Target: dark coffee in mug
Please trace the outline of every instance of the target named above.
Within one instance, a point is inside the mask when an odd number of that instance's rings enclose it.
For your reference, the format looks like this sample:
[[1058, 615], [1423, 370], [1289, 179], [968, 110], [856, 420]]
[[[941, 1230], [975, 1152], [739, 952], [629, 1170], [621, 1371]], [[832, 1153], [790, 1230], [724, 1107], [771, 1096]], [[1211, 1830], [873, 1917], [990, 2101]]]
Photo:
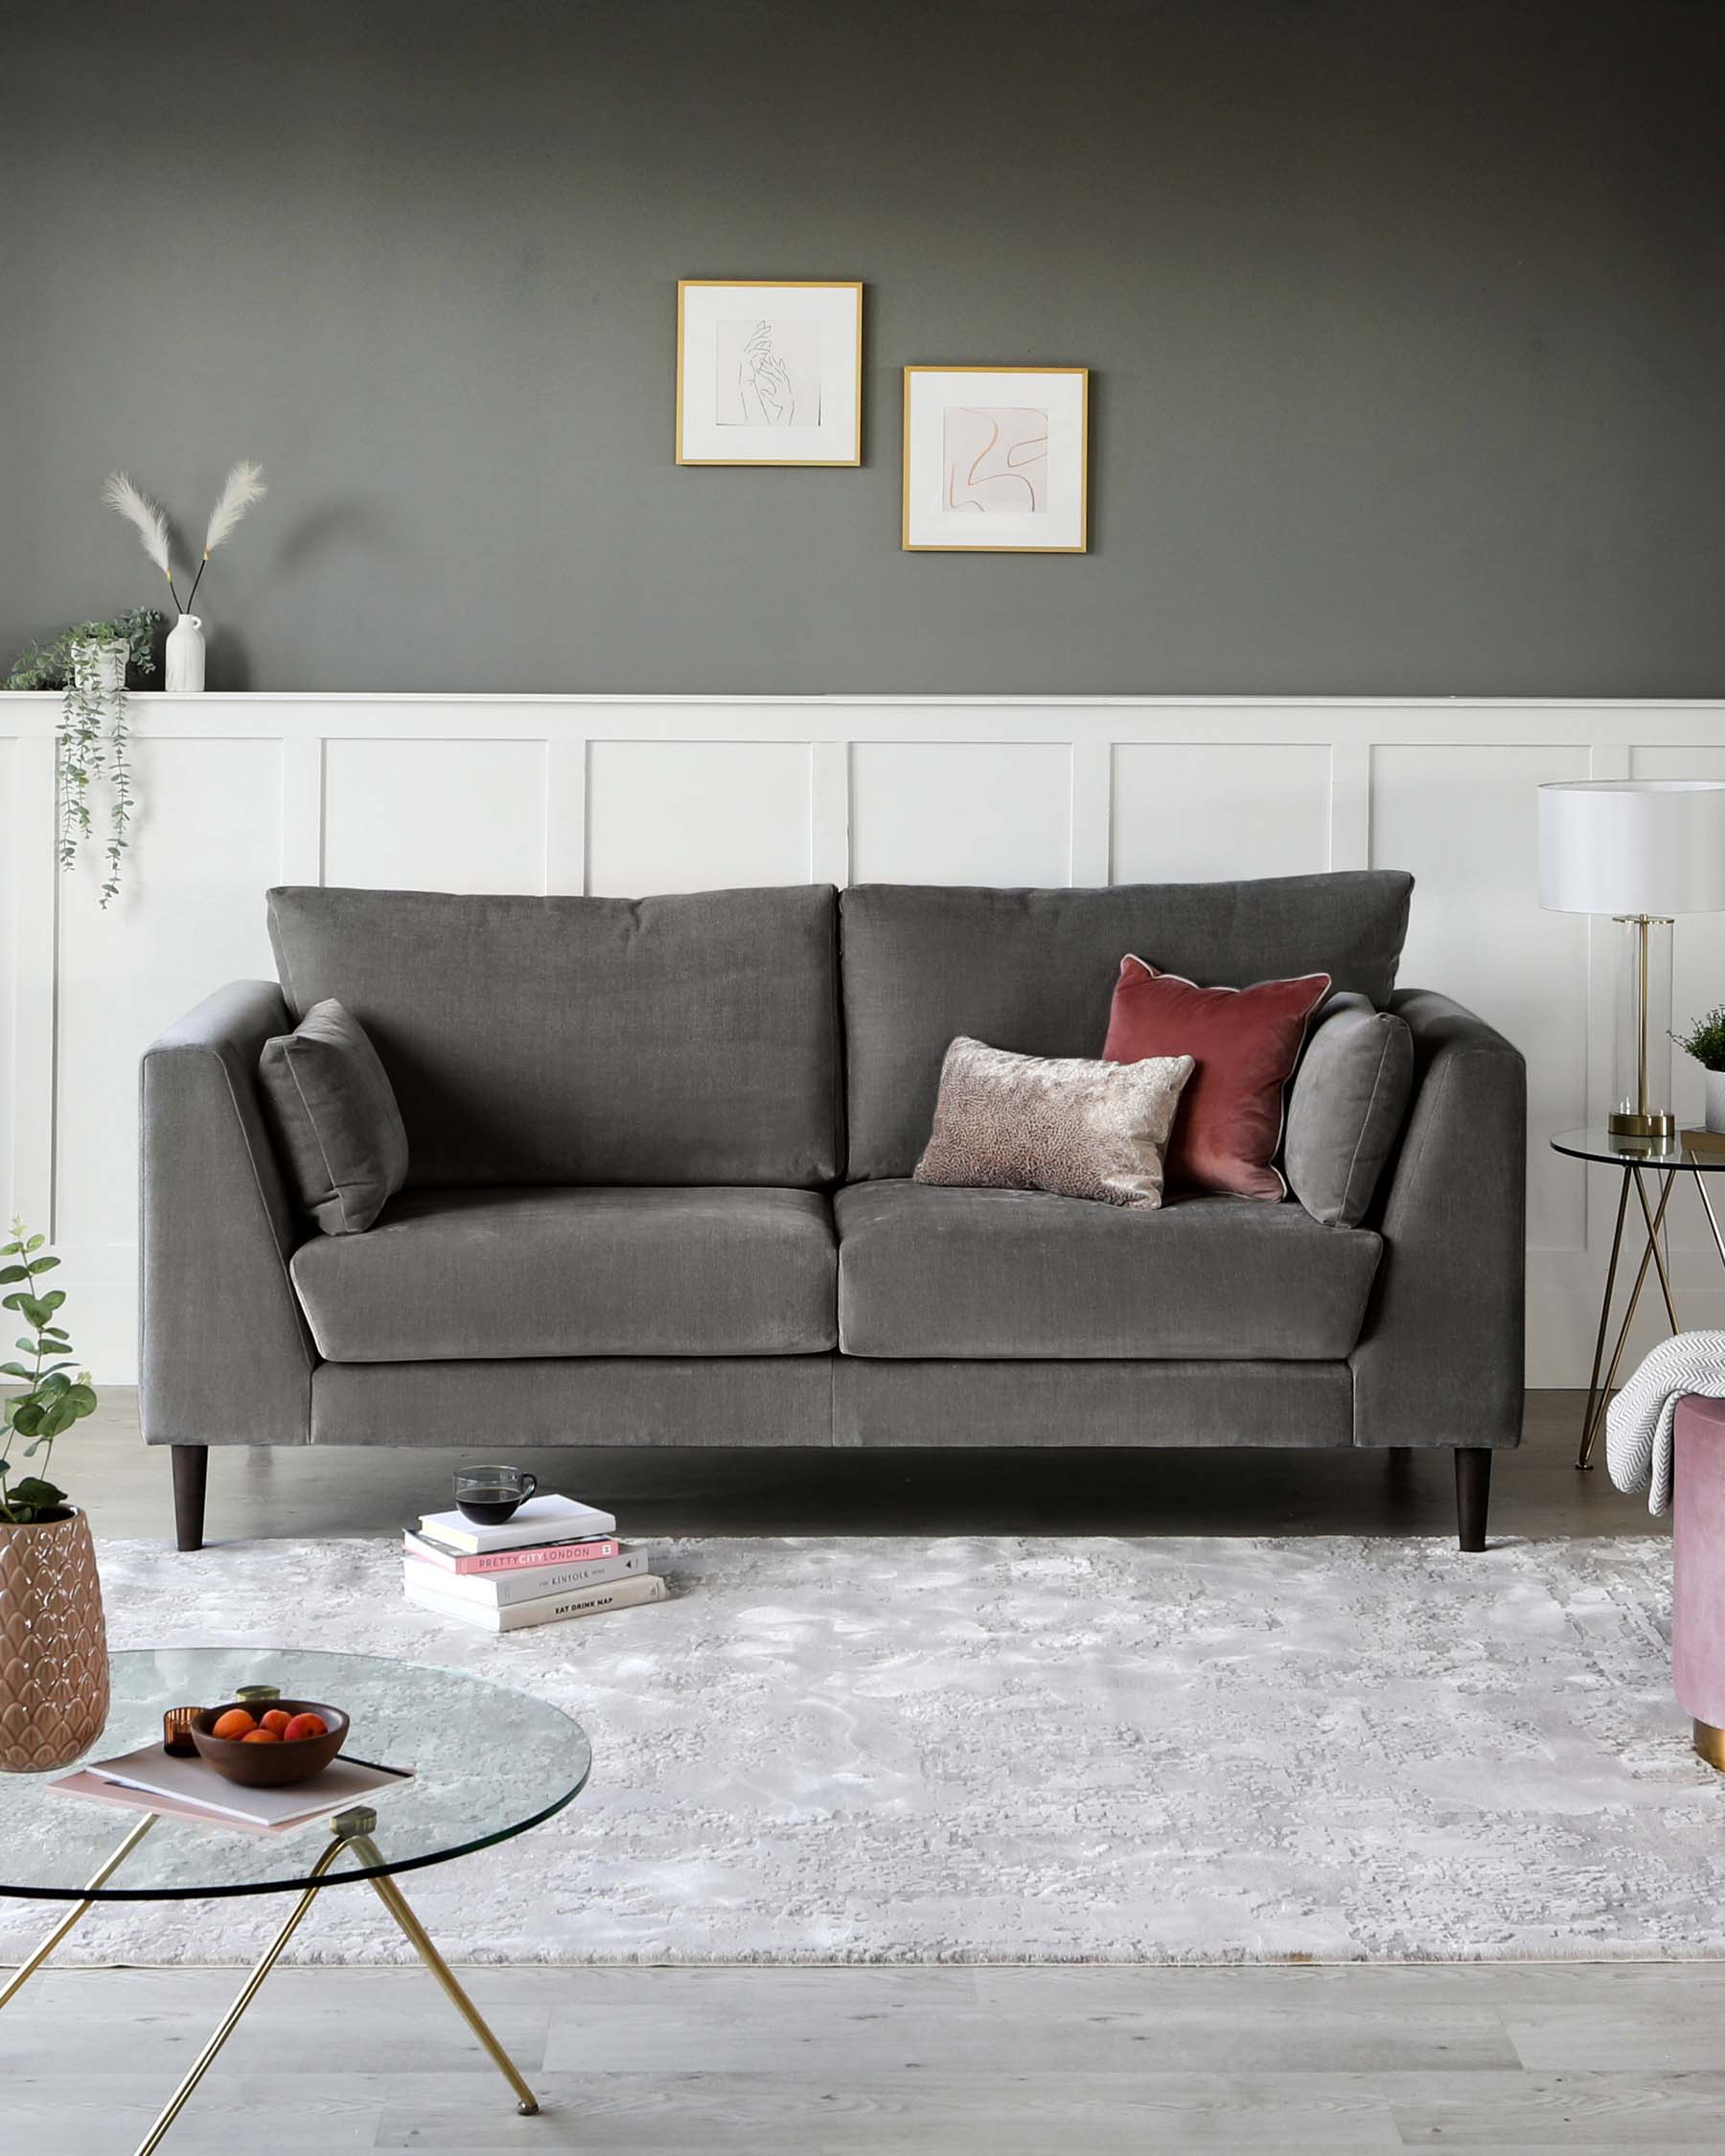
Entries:
[[455, 1494], [458, 1510], [471, 1524], [486, 1525], [505, 1524], [537, 1488], [537, 1479], [529, 1472], [503, 1466], [482, 1466], [459, 1471], [455, 1477]]

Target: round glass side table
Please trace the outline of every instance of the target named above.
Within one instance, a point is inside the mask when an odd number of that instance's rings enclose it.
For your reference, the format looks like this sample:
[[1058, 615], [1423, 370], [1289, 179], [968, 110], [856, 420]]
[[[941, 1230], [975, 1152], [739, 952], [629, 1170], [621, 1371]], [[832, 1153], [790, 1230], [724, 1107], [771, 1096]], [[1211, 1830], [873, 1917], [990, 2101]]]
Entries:
[[[1656, 1272], [1669, 1327], [1674, 1336], [1680, 1329], [1666, 1257], [1658, 1242], [1672, 1194], [1684, 1174], [1691, 1176], [1721, 1261], [1725, 1265], [1725, 1242], [1708, 1185], [1709, 1176], [1725, 1173], [1725, 1139], [1719, 1152], [1690, 1145], [1682, 1132], [1666, 1140], [1621, 1137], [1599, 1125], [1561, 1133], [1549, 1140], [1553, 1150], [1571, 1158], [1622, 1170], [1612, 1245], [1582, 1424], [1577, 1467], [1589, 1468], [1649, 1269]], [[1644, 1244], [1608, 1363], [1605, 1354], [1631, 1190], [1638, 1200]], [[1650, 1174], [1663, 1179], [1656, 1205], [1649, 1201], [1645, 1178]]]
[[96, 1904], [289, 1893], [295, 1897], [285, 1922], [136, 2152], [144, 2156], [156, 2149], [320, 1893], [352, 1882], [368, 1883], [510, 2084], [523, 2115], [539, 2109], [532, 2091], [420, 1923], [396, 1880], [400, 1874], [455, 1859], [526, 1832], [573, 1801], [591, 1771], [591, 1748], [580, 1725], [561, 1709], [520, 1692], [472, 1677], [374, 1656], [253, 1648], [124, 1650], [110, 1655], [111, 1703], [107, 1724], [89, 1755], [113, 1756], [160, 1738], [168, 1709], [232, 1699], [242, 1685], [268, 1683], [285, 1696], [330, 1701], [352, 1718], [346, 1757], [413, 1769], [411, 1778], [373, 1793], [378, 1799], [277, 1835], [140, 1810], [116, 1846], [114, 1805], [53, 1794], [54, 1775], [0, 1775], [0, 1896], [72, 1904], [69, 1913], [0, 1987], [2, 2008]]

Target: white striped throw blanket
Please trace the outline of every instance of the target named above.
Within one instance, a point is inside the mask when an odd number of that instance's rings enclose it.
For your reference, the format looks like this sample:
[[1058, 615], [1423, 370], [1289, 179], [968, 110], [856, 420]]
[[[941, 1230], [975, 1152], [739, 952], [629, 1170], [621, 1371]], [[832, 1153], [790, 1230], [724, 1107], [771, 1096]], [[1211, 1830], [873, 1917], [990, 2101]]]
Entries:
[[1607, 1412], [1607, 1464], [1613, 1483], [1627, 1494], [1648, 1489], [1650, 1513], [1662, 1514], [1669, 1508], [1672, 1485], [1672, 1430], [1676, 1402], [1690, 1392], [1725, 1398], [1725, 1330], [1698, 1329], [1684, 1332], [1652, 1349], [1614, 1399]]

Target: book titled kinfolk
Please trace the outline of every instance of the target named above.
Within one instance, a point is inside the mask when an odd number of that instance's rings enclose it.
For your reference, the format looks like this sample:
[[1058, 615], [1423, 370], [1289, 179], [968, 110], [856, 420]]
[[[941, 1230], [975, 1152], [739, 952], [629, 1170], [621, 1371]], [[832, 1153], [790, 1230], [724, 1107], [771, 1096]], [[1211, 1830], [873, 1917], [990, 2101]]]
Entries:
[[472, 1524], [455, 1508], [421, 1517], [422, 1534], [460, 1554], [478, 1554], [559, 1542], [569, 1542], [614, 1536], [617, 1523], [613, 1515], [558, 1494], [540, 1493], [524, 1502], [507, 1522], [493, 1525]]
[[627, 1545], [609, 1556], [593, 1560], [540, 1565], [501, 1571], [468, 1572], [444, 1569], [411, 1548], [403, 1560], [404, 1582], [410, 1587], [420, 1585], [427, 1594], [442, 1594], [483, 1608], [495, 1608], [559, 1594], [645, 1572], [649, 1552], [640, 1545]]
[[666, 1600], [668, 1594], [664, 1581], [655, 1574], [639, 1572], [615, 1581], [574, 1589], [568, 1593], [540, 1595], [525, 1601], [488, 1605], [449, 1593], [442, 1582], [408, 1579], [405, 1590], [407, 1601], [435, 1614], [496, 1633]]
[[457, 1551], [421, 1530], [408, 1529], [404, 1531], [404, 1550], [408, 1556], [435, 1566], [444, 1573], [464, 1577], [503, 1574], [518, 1570], [539, 1571], [547, 1566], [613, 1558], [623, 1546], [612, 1536], [473, 1553]]

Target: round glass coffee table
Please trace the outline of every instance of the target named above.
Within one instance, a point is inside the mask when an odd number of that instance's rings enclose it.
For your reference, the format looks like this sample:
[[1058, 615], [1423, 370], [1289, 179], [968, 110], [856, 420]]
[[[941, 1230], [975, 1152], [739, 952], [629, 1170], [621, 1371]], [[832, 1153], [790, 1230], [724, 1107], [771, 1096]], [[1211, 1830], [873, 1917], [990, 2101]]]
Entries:
[[[1649, 1269], [1656, 1271], [1671, 1334], [1680, 1331], [1668, 1272], [1659, 1239], [1672, 1193], [1685, 1171], [1692, 1176], [1721, 1262], [1725, 1264], [1725, 1242], [1708, 1187], [1708, 1176], [1725, 1172], [1725, 1152], [1701, 1143], [1701, 1134], [1675, 1133], [1668, 1139], [1621, 1136], [1602, 1125], [1563, 1132], [1550, 1139], [1553, 1151], [1590, 1163], [1617, 1167], [1622, 1173], [1615, 1227], [1583, 1420], [1577, 1466], [1589, 1467]], [[1645, 1243], [1602, 1383], [1601, 1377], [1629, 1199], [1632, 1189], [1638, 1200]], [[1649, 1202], [1644, 1177], [1648, 1173], [1664, 1179], [1656, 1205]]]
[[260, 1833], [53, 1793], [58, 1775], [0, 1775], [0, 1895], [73, 1904], [58, 1926], [0, 1987], [2, 2008], [97, 1903], [280, 1894], [296, 1896], [286, 1921], [136, 2153], [145, 2156], [157, 2147], [321, 1892], [351, 1882], [368, 1882], [506, 2078], [525, 2115], [539, 2109], [531, 2090], [426, 1933], [396, 1882], [400, 1874], [455, 1859], [528, 1831], [574, 1800], [591, 1771], [590, 1744], [578, 1722], [556, 1707], [485, 1680], [378, 1657], [283, 1649], [189, 1648], [118, 1651], [110, 1656], [112, 1698], [107, 1725], [86, 1757], [112, 1757], [160, 1737], [168, 1709], [232, 1699], [244, 1685], [269, 1685], [286, 1697], [329, 1701], [351, 1716], [344, 1758], [413, 1770], [411, 1778], [375, 1792], [365, 1801], [284, 1833]]

